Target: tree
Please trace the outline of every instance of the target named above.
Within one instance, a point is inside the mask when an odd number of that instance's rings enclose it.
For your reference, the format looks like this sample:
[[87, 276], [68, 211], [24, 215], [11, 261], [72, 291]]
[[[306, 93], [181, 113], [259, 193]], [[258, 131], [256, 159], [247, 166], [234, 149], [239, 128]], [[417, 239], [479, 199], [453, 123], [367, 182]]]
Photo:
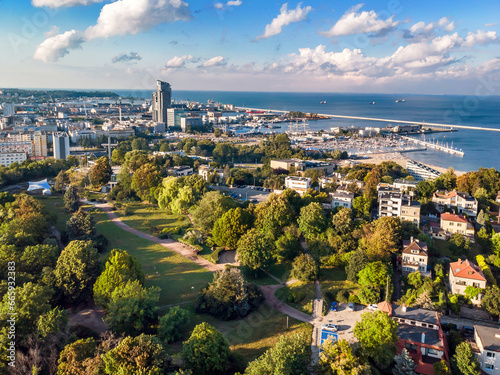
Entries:
[[196, 301], [196, 311], [213, 315], [223, 320], [242, 318], [249, 314], [253, 309], [257, 308], [263, 300], [263, 294], [259, 287], [245, 281], [240, 270], [236, 268], [233, 268], [222, 271], [217, 271], [214, 275], [212, 282], [207, 287], [203, 289]]
[[454, 363], [460, 374], [465, 375], [475, 375], [480, 373], [480, 367], [478, 362], [475, 356], [469, 343], [464, 341], [457, 346], [455, 353], [453, 357]]
[[357, 339], [365, 352], [380, 366], [384, 368], [388, 366], [391, 362], [396, 349], [395, 343], [397, 342], [397, 322], [393, 321], [387, 314], [381, 311], [362, 313], [362, 319], [355, 324], [354, 331], [354, 335]]
[[146, 139], [137, 137], [133, 139], [131, 144], [132, 150], [148, 150], [149, 147]]
[[307, 240], [314, 239], [321, 236], [324, 232], [326, 228], [326, 219], [323, 208], [320, 204], [316, 202], [311, 202], [308, 206], [301, 208], [300, 215], [297, 221], [301, 232]]
[[241, 236], [247, 232], [251, 225], [251, 218], [247, 211], [239, 207], [227, 211], [220, 219], [215, 222], [212, 232], [212, 235], [217, 245], [226, 247], [231, 249], [235, 249]]
[[359, 196], [354, 198], [353, 202], [353, 206], [354, 212], [355, 212], [357, 217], [361, 217], [366, 216], [369, 214], [371, 206], [371, 201], [366, 198], [363, 196]]
[[388, 259], [389, 256], [399, 250], [399, 246], [401, 226], [398, 218], [384, 216], [374, 221], [370, 226], [365, 227], [367, 231], [365, 242], [366, 252], [369, 259], [374, 260]]
[[271, 262], [273, 247], [273, 243], [264, 233], [260, 232], [254, 228], [250, 230], [239, 239], [237, 247], [238, 259], [241, 265], [245, 266], [252, 270], [267, 269]]
[[451, 369], [450, 368], [446, 361], [442, 360], [441, 361], [434, 363], [433, 367], [434, 373], [436, 375], [452, 375]]
[[138, 168], [133, 174], [132, 179], [131, 187], [135, 190], [137, 194], [142, 200], [146, 200], [153, 203], [156, 201], [152, 192], [161, 182], [161, 174], [158, 168], [152, 163], [146, 163]]
[[168, 343], [180, 339], [186, 327], [189, 322], [189, 312], [177, 306], [169, 308], [166, 314], [160, 317], [158, 331], [158, 336], [163, 342]]
[[345, 208], [341, 208], [332, 218], [332, 224], [334, 232], [339, 235], [344, 235], [348, 234], [352, 232], [354, 226], [354, 222], [352, 216], [353, 214], [351, 209]]
[[74, 185], [70, 185], [66, 191], [63, 198], [65, 207], [66, 210], [72, 213], [77, 211], [78, 210], [80, 198], [78, 192], [78, 188]]
[[141, 283], [137, 280], [129, 281], [122, 285], [116, 287], [112, 293], [108, 307], [108, 313], [105, 320], [109, 325], [111, 330], [116, 333], [135, 336], [150, 330], [152, 325], [156, 324], [158, 319], [158, 306], [160, 289], [155, 287], [147, 289], [142, 287]]
[[449, 242], [449, 248], [453, 253], [458, 255], [461, 254], [467, 254], [467, 253], [470, 248], [471, 244], [470, 242], [463, 234], [459, 233], [454, 233], [450, 238], [448, 242]]
[[280, 235], [283, 229], [291, 224], [295, 215], [294, 209], [288, 202], [285, 196], [276, 194], [271, 194], [266, 201], [257, 205], [255, 212], [256, 218], [256, 227], [270, 238], [276, 240]]
[[236, 205], [233, 199], [224, 195], [219, 191], [211, 191], [204, 194], [196, 207], [191, 213], [195, 226], [203, 232], [206, 233], [210, 233], [214, 227], [214, 223], [220, 218], [229, 210], [236, 207]]
[[66, 228], [68, 235], [70, 241], [77, 239], [82, 240], [86, 240], [91, 239], [92, 236], [95, 235], [95, 222], [91, 214], [86, 211], [82, 206], [78, 211], [74, 213], [66, 223]]
[[43, 339], [52, 334], [53, 335], [66, 331], [68, 320], [68, 315], [66, 311], [59, 308], [60, 307], [55, 307], [55, 308], [44, 314], [40, 316], [36, 324], [38, 336]]
[[481, 307], [491, 314], [496, 316], [500, 315], [500, 289], [497, 285], [486, 289], [483, 298], [481, 302]]
[[275, 346], [268, 350], [254, 361], [250, 362], [245, 372], [245, 375], [301, 375], [309, 373], [309, 365], [311, 354], [310, 338], [305, 334], [295, 333], [297, 334], [281, 335]]
[[371, 375], [370, 366], [363, 360], [355, 355], [353, 348], [349, 344], [348, 342], [343, 339], [334, 343], [329, 339], [322, 344], [319, 363], [320, 369], [320, 374], [325, 375], [335, 375], [339, 374], [348, 375]]
[[90, 367], [91, 363], [90, 359], [94, 358], [97, 345], [93, 338], [89, 338], [85, 339], [81, 339], [67, 345], [65, 347], [60, 353], [58, 362], [57, 375], [82, 375], [89, 374], [88, 367]]
[[380, 261], [372, 262], [367, 264], [363, 270], [358, 273], [358, 284], [365, 286], [373, 286], [381, 288], [385, 286], [387, 282], [387, 277], [390, 276], [390, 267], [386, 264]]
[[303, 254], [297, 257], [296, 257], [293, 263], [291, 274], [290, 276], [297, 279], [301, 281], [311, 281], [315, 280], [318, 276], [318, 267], [316, 263], [312, 257], [308, 254]]
[[230, 353], [228, 344], [221, 333], [212, 326], [204, 322], [195, 327], [189, 339], [183, 343], [183, 347], [181, 355], [185, 366], [193, 371], [193, 375], [218, 374], [224, 374], [228, 367], [229, 363], [229, 357]]
[[165, 374], [170, 366], [170, 360], [166, 354], [162, 343], [154, 336], [142, 334], [136, 337], [126, 337], [114, 348], [109, 351], [103, 356], [103, 360], [105, 367], [105, 374], [114, 375], [141, 374], [146, 375], [158, 375]]
[[302, 252], [302, 248], [297, 238], [290, 232], [286, 232], [286, 233], [280, 236], [274, 245], [273, 257], [277, 262], [281, 262], [286, 259], [291, 260], [296, 256]]
[[69, 180], [64, 171], [62, 169], [55, 178], [54, 189], [59, 192], [64, 190], [65, 187]]
[[91, 241], [86, 241], [76, 240], [69, 243], [62, 251], [58, 259], [54, 273], [56, 281], [56, 286], [61, 289], [66, 299], [70, 302], [74, 303], [83, 301], [90, 297], [93, 285], [96, 279], [99, 268], [99, 261], [97, 251]]
[[411, 272], [407, 277], [408, 284], [410, 284], [414, 289], [418, 289], [419, 288], [422, 286], [422, 277], [420, 273], [421, 272]]
[[119, 286], [123, 286], [129, 281], [138, 280], [142, 286], [144, 282], [144, 273], [139, 263], [136, 258], [128, 254], [128, 252], [120, 249], [113, 249], [111, 252], [105, 265], [105, 269], [97, 279], [93, 287], [95, 302], [102, 307], [106, 307], [114, 290]]
[[395, 365], [393, 369], [393, 375], [416, 375], [415, 370], [415, 364], [413, 360], [408, 351], [405, 347], [400, 354], [394, 357]]
[[41, 275], [44, 267], [54, 268], [56, 264], [59, 253], [59, 249], [53, 245], [47, 244], [41, 244], [33, 246], [26, 246], [20, 258], [19, 266], [26, 274], [35, 279]]
[[379, 302], [380, 302], [380, 294], [381, 288], [378, 286], [367, 285], [362, 287], [359, 291], [357, 295], [361, 303], [368, 305], [371, 304], [375, 304]]
[[366, 264], [368, 264], [368, 258], [365, 251], [361, 249], [359, 249], [354, 252], [350, 256], [348, 265], [346, 267], [347, 279], [352, 282], [357, 283], [358, 279], [358, 274], [361, 270], [365, 268]]
[[107, 157], [103, 156], [96, 160], [94, 164], [91, 168], [89, 172], [89, 176], [92, 186], [96, 187], [100, 187], [106, 184], [110, 181], [112, 173], [111, 166]]

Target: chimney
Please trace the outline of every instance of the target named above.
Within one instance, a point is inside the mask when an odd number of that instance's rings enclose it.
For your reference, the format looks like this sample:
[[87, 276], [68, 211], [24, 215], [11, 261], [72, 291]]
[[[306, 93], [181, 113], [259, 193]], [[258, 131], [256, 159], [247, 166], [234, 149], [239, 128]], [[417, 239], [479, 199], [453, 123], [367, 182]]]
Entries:
[[405, 312], [407, 311], [407, 307], [405, 303], [403, 303], [402, 307], [402, 311]]
[[421, 337], [421, 342], [424, 343], [425, 343], [425, 334], [423, 331]]
[[462, 262], [461, 258], [458, 258], [458, 263], [461, 264], [462, 264]]
[[410, 238], [410, 243], [413, 243], [414, 239], [414, 238], [412, 235]]

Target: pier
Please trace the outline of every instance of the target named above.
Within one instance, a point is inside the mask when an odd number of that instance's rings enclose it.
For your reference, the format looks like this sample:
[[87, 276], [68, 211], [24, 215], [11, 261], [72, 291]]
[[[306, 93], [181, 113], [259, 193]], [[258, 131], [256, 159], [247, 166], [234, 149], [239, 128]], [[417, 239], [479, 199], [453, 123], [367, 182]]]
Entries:
[[[325, 114], [318, 114], [318, 116], [322, 116], [332, 118], [337, 118], [359, 120], [376, 121], [381, 122], [392, 123], [396, 123], [416, 125], [420, 125], [434, 127], [442, 127], [458, 129], [458, 128], [463, 129], [474, 130], [491, 131], [500, 132], [500, 128], [489, 128], [473, 126], [432, 123], [414, 121], [398, 120], [389, 119], [375, 118], [352, 116], [339, 115]], [[291, 111], [276, 110], [255, 108], [239, 107], [234, 108], [245, 110], [265, 111], [272, 112], [288, 114]]]
[[462, 157], [464, 156], [464, 152], [453, 147], [453, 144], [450, 146], [438, 143], [437, 141], [435, 142], [430, 142], [406, 136], [400, 136], [402, 139], [413, 142], [419, 145], [429, 148], [445, 152], [454, 155], [458, 155]]

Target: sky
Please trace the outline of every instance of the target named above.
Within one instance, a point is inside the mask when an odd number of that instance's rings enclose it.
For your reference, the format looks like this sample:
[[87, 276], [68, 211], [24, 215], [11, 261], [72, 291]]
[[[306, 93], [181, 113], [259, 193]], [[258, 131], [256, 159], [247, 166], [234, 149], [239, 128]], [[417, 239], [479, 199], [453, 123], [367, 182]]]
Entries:
[[356, 2], [306, 0], [299, 2], [248, 0], [205, 1], [197, 0], [0, 0], [0, 87], [153, 90], [157, 79], [168, 81], [175, 90], [200, 90], [298, 92], [324, 92], [500, 95], [500, 1], [396, 0]]

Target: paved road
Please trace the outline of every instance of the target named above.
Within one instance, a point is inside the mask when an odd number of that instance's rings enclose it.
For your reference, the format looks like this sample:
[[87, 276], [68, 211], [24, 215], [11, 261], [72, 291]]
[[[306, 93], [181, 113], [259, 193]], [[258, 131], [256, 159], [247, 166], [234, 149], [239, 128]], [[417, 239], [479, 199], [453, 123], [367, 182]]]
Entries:
[[229, 192], [229, 191], [240, 195], [243, 200], [249, 199], [250, 200], [256, 199], [258, 202], [262, 202], [266, 201], [270, 193], [271, 192], [266, 192], [259, 190], [245, 189], [239, 188], [230, 188], [227, 186], [212, 186], [213, 189], [223, 191]]

